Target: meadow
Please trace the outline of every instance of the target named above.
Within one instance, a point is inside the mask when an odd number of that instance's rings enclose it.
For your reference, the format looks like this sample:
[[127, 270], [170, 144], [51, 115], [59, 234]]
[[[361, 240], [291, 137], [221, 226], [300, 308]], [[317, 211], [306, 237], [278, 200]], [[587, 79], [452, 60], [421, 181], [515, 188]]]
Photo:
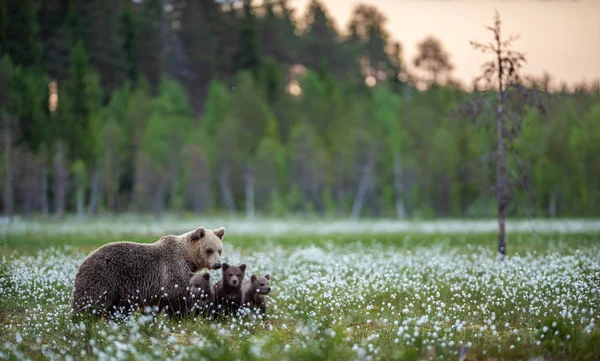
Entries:
[[[49, 220], [22, 220], [0, 223], [0, 359], [117, 360], [173, 359], [186, 360], [457, 360], [462, 349], [469, 360], [600, 360], [600, 224], [596, 221], [509, 221], [508, 259], [500, 264], [496, 259], [494, 221], [448, 221], [432, 222], [293, 220], [279, 221], [269, 220], [203, 219], [200, 224], [192, 218], [176, 217], [157, 220], [128, 216], [113, 219], [87, 220], [70, 219], [59, 224]], [[158, 315], [153, 317], [136, 314], [122, 321], [72, 322], [69, 301], [77, 268], [89, 252], [105, 243], [120, 240], [152, 243], [162, 235], [182, 233], [200, 225], [212, 228], [226, 226], [223, 261], [232, 264], [247, 263], [246, 277], [268, 273], [272, 276], [267, 318], [251, 316], [214, 322], [197, 319], [174, 320]], [[220, 278], [220, 271], [210, 271], [214, 283]]]

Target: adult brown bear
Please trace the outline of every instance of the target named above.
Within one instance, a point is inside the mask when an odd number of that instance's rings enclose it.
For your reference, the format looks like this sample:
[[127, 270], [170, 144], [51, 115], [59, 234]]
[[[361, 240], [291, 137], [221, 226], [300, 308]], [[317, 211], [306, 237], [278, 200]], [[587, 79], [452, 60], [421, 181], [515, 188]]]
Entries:
[[194, 272], [203, 269], [219, 269], [221, 265], [222, 241], [225, 234], [225, 227], [210, 231], [200, 227], [192, 231], [178, 236], [166, 235], [153, 244], [144, 244], [129, 242], [117, 242], [104, 245], [89, 255], [82, 263], [76, 276], [72, 304], [75, 317], [86, 312], [97, 317], [118, 312], [122, 314], [138, 309], [145, 311], [153, 311], [166, 310], [169, 314], [176, 315], [186, 311], [189, 304], [189, 282]]

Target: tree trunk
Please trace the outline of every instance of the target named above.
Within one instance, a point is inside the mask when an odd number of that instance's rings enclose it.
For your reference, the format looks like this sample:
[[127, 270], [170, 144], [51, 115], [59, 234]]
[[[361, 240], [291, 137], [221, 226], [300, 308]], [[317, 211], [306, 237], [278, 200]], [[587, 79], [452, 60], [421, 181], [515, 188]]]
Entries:
[[236, 208], [231, 188], [230, 183], [230, 179], [229, 168], [227, 165], [223, 165], [220, 170], [219, 179], [219, 185], [223, 199], [224, 204], [229, 213], [236, 213]]
[[557, 205], [556, 194], [553, 190], [550, 194], [549, 205], [549, 216], [553, 218], [556, 217], [557, 213]]
[[246, 217], [249, 219], [253, 219], [255, 214], [255, 170], [252, 165], [248, 164], [246, 168], [244, 176], [245, 190], [246, 212]]
[[370, 155], [361, 170], [361, 178], [359, 183], [356, 197], [352, 208], [351, 215], [351, 219], [358, 219], [365, 200], [366, 195], [371, 186], [372, 182], [372, 160]]
[[26, 149], [19, 153], [22, 155], [16, 159], [18, 164], [22, 167], [22, 179], [17, 183], [20, 187], [23, 194], [23, 212], [25, 216], [29, 216], [31, 212], [35, 209], [37, 202], [38, 204], [36, 197], [40, 194], [37, 191], [38, 181], [37, 183], [39, 169], [37, 161], [32, 153]]
[[61, 219], [64, 215], [66, 202], [66, 191], [68, 176], [66, 168], [65, 151], [63, 142], [58, 142], [56, 146], [56, 152], [54, 156], [53, 166], [54, 170], [53, 175], [54, 199], [55, 216]]
[[77, 217], [82, 219], [85, 215], [85, 209], [84, 205], [85, 197], [85, 186], [82, 182], [78, 182], [77, 186], [76, 195], [76, 201]]
[[116, 212], [116, 201], [118, 192], [117, 187], [118, 182], [113, 174], [113, 154], [112, 150], [106, 149], [104, 164], [104, 181], [106, 190], [107, 200], [109, 210]]
[[394, 152], [394, 182], [395, 198], [396, 198], [395, 202], [396, 214], [399, 219], [405, 219], [406, 215], [404, 204], [402, 198], [403, 193], [402, 176], [401, 160], [398, 152]]
[[497, 98], [497, 123], [498, 143], [496, 164], [497, 168], [497, 180], [496, 184], [498, 213], [498, 245], [499, 259], [504, 261], [506, 254], [505, 223], [505, 211], [508, 201], [508, 197], [506, 179], [505, 150], [504, 147], [504, 87], [502, 75], [503, 71], [500, 52], [498, 52], [499, 72], [499, 90]]
[[176, 160], [171, 160], [168, 172], [169, 176], [168, 181], [168, 190], [169, 208], [173, 211], [177, 206], [177, 191], [179, 179], [180, 178], [178, 173], [179, 171], [179, 167]]
[[165, 194], [168, 186], [167, 185], [165, 181], [160, 181], [156, 191], [154, 203], [154, 207], [155, 215], [157, 218], [161, 218], [164, 212], [165, 200]]
[[90, 187], [90, 198], [88, 206], [88, 213], [92, 215], [97, 214], [98, 210], [98, 203], [101, 198], [102, 188], [100, 176], [100, 171], [99, 173], [98, 167], [94, 167]]
[[45, 148], [43, 148], [40, 154], [40, 175], [39, 173], [40, 179], [40, 203], [41, 211], [42, 215], [47, 216], [49, 213], [48, 188], [48, 164], [47, 153]]
[[13, 150], [12, 137], [11, 116], [5, 113], [3, 114], [4, 124], [4, 145], [5, 177], [3, 197], [4, 205], [4, 213], [7, 217], [12, 218], [14, 210], [14, 198], [13, 175], [13, 166], [12, 162], [13, 158], [12, 150]]

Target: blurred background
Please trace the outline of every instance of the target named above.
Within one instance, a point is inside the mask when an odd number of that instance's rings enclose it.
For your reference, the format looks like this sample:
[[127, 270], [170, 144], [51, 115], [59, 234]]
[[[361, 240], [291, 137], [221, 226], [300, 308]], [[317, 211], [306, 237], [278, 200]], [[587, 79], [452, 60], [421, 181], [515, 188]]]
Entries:
[[386, 1], [294, 0], [235, 1], [195, 0], [0, 0], [0, 107], [2, 208], [4, 216], [49, 216], [148, 213], [159, 217], [166, 213], [229, 214], [276, 217], [289, 216], [419, 218], [453, 217], [488, 218], [496, 216], [497, 83], [483, 81], [481, 64], [495, 59], [471, 47], [472, 39], [485, 44], [494, 40], [486, 25], [493, 25], [495, 9], [499, 10], [504, 34], [522, 35], [513, 45], [529, 61], [520, 71], [516, 89], [506, 100], [506, 160], [510, 202], [506, 212], [512, 217], [596, 217], [600, 215], [600, 4], [594, 0], [564, 1]]

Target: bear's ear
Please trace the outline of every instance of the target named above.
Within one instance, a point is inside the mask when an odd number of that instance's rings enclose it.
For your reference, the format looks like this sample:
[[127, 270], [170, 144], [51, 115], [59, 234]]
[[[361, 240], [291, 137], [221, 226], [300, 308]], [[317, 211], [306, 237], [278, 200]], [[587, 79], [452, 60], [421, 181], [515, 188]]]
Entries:
[[270, 275], [269, 274], [265, 274], [264, 277], [269, 280], [270, 280]]
[[242, 264], [238, 267], [244, 272], [245, 272], [246, 268], [246, 264]]
[[252, 283], [253, 282], [257, 279], [257, 276], [254, 274], [253, 274], [250, 279]]
[[222, 270], [226, 270], [231, 266], [227, 263], [223, 263], [222, 266]]
[[202, 277], [206, 280], [209, 280], [210, 278], [210, 274], [208, 273], [204, 273]]
[[225, 228], [223, 227], [221, 227], [213, 231], [214, 233], [218, 237], [222, 240], [226, 232]]
[[190, 239], [195, 242], [196, 241], [200, 240], [205, 234], [205, 230], [203, 227], [199, 227], [191, 234]]

